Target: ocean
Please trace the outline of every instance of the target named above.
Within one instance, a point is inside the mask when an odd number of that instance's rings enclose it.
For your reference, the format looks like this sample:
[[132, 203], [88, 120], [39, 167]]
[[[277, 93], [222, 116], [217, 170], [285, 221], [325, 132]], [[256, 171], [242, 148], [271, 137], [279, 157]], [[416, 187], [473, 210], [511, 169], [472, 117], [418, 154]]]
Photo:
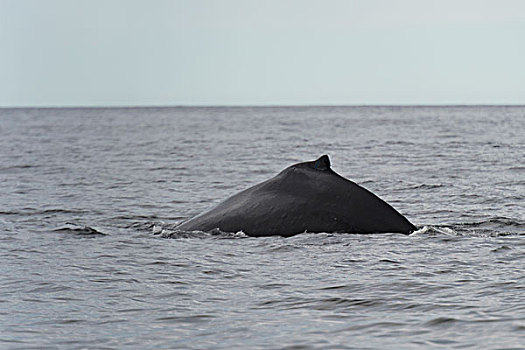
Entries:
[[[395, 106], [357, 107], [221, 107], [0, 109], [0, 349], [481, 349], [525, 349], [525, 106]], [[239, 191], [271, 177], [292, 164], [315, 159], [328, 153], [335, 171], [379, 195], [419, 228], [414, 234], [302, 234], [289, 238], [275, 237], [251, 238], [241, 234], [177, 233], [176, 224], [207, 209]]]

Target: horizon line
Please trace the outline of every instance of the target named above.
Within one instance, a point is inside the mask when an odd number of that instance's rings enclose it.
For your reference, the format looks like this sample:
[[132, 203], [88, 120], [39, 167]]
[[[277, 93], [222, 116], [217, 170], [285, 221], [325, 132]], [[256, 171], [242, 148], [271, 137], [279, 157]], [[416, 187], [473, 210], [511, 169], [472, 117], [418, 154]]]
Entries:
[[5, 109], [128, 109], [141, 108], [145, 109], [160, 108], [249, 108], [287, 108], [310, 107], [316, 108], [337, 107], [426, 107], [525, 107], [525, 104], [499, 103], [486, 104], [478, 103], [455, 103], [451, 104], [193, 104], [155, 105], [66, 105], [45, 105], [23, 106], [0, 106], [0, 110]]

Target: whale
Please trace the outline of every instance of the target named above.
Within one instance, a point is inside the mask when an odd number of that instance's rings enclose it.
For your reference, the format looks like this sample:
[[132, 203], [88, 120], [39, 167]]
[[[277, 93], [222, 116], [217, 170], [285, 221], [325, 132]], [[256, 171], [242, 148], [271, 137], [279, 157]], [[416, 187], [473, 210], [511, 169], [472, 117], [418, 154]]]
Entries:
[[241, 232], [252, 237], [275, 236], [289, 237], [302, 233], [351, 233], [358, 234], [391, 233], [409, 234], [417, 229], [411, 222], [390, 205], [371, 192], [332, 170], [329, 155], [323, 155], [315, 160], [291, 165], [272, 178], [233, 195], [209, 210], [185, 221], [175, 228], [179, 231], [192, 231], [236, 233]]

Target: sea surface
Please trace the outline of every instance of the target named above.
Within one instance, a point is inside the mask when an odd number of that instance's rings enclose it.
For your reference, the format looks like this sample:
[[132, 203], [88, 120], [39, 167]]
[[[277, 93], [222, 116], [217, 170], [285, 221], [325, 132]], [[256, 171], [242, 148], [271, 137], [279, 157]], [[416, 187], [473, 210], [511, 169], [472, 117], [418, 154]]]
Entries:
[[[16, 109], [0, 109], [0, 349], [525, 349], [525, 107], [514, 106], [385, 107], [272, 107]], [[291, 164], [315, 159], [324, 154], [330, 155], [333, 169], [385, 199], [419, 228], [411, 235], [302, 234], [292, 237], [248, 238], [242, 232], [229, 234], [177, 233], [176, 225], [243, 189], [269, 178]]]

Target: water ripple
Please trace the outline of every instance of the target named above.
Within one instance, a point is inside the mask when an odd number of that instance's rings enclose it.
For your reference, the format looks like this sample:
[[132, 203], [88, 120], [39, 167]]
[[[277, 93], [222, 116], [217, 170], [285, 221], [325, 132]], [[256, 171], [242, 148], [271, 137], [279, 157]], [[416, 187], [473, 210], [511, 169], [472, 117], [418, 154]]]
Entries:
[[[0, 211], [0, 326], [0, 348], [16, 349], [69, 348], [297, 349], [522, 348], [525, 328], [524, 275], [525, 252], [523, 206], [524, 107], [484, 106], [405, 107], [397, 106], [357, 107], [324, 107], [150, 108], [104, 109], [0, 109], [0, 189], [2, 204]], [[329, 153], [335, 170], [383, 197], [419, 227], [412, 235], [301, 234], [294, 237], [247, 238], [243, 233], [178, 232], [176, 225], [235, 193], [271, 177], [292, 163], [312, 158]]]

